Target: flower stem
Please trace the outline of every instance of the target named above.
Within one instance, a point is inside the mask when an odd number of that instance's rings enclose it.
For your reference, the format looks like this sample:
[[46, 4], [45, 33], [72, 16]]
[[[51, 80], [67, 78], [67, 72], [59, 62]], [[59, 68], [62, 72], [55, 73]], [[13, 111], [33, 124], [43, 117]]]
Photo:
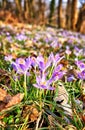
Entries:
[[27, 97], [27, 91], [26, 80], [26, 73], [24, 73], [24, 88], [25, 100]]
[[40, 111], [42, 108], [42, 90], [40, 90]]

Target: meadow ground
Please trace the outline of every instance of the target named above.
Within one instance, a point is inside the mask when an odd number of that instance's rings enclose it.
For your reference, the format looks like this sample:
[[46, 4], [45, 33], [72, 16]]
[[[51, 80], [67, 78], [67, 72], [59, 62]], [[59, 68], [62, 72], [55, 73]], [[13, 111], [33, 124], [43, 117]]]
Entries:
[[12, 25], [1, 23], [0, 26], [0, 129], [11, 130], [85, 130], [85, 35], [75, 32], [68, 31], [66, 30], [53, 28], [49, 27], [45, 27], [23, 24]]

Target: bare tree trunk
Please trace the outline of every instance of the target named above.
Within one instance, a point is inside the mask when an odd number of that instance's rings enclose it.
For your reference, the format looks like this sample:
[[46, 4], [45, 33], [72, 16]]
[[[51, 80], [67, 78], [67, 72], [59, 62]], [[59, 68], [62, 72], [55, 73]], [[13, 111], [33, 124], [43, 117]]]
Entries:
[[76, 26], [77, 30], [78, 31], [79, 31], [84, 34], [85, 34], [85, 3], [81, 5], [83, 6], [80, 8], [80, 9], [77, 22]]
[[15, 0], [16, 5], [17, 9], [17, 12], [20, 19], [22, 22], [22, 11], [23, 11], [21, 2], [23, 1], [21, 0]]
[[5, 9], [6, 9], [7, 5], [7, 0], [2, 0], [2, 8]]
[[70, 20], [71, 22], [71, 0], [69, 0], [67, 1], [66, 14], [66, 28], [69, 29], [70, 29], [71, 24]]
[[61, 28], [62, 28], [62, 0], [59, 0], [58, 5], [58, 27]]
[[77, 2], [79, 1], [75, 0], [72, 0], [72, 4], [71, 13], [71, 29], [74, 30], [76, 29], [77, 16]]
[[2, 2], [0, 0], [0, 10], [2, 7]]
[[49, 19], [49, 23], [53, 22], [52, 21], [52, 19], [55, 7], [55, 0], [51, 0], [50, 5], [50, 12]]
[[29, 14], [29, 0], [24, 0], [24, 10], [25, 16], [25, 20], [28, 20]]
[[42, 23], [44, 23], [45, 17], [45, 2], [41, 2], [43, 1], [41, 0], [38, 1], [39, 9], [39, 21]]
[[29, 7], [29, 16], [31, 20], [32, 23], [33, 21], [34, 9], [34, 0], [30, 0]]
[[32, 21], [33, 13], [33, 8], [34, 0], [24, 0], [24, 7], [25, 19], [30, 22]]

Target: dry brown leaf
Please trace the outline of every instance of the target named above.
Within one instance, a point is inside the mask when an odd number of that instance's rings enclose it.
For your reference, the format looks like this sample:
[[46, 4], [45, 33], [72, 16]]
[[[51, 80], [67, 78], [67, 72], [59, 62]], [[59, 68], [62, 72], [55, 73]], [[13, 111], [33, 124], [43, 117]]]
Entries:
[[85, 96], [85, 83], [83, 81], [81, 85], [82, 86], [80, 86], [82, 91], [82, 95]]
[[7, 91], [1, 88], [0, 89], [0, 101], [7, 103], [8, 103], [11, 98], [11, 95], [10, 95], [6, 92]]
[[49, 123], [51, 127], [55, 127], [56, 126], [54, 122], [55, 122], [55, 119], [51, 116], [53, 115], [48, 115], [48, 117]]
[[7, 96], [7, 92], [1, 88], [0, 89], [0, 101], [3, 101], [6, 96]]
[[0, 102], [0, 111], [2, 111], [5, 107], [6, 104], [2, 102]]
[[3, 101], [5, 103], [7, 103], [11, 100], [12, 96], [8, 94], [7, 94]]
[[11, 98], [5, 107], [6, 108], [10, 107], [17, 104], [21, 102], [24, 96], [24, 93], [19, 93], [17, 94]]
[[33, 107], [32, 112], [35, 116], [38, 116], [39, 114], [38, 110], [35, 108], [34, 109]]
[[81, 116], [83, 122], [85, 123], [85, 110]]
[[23, 113], [22, 114], [23, 118], [27, 118], [26, 117], [30, 110], [30, 106], [26, 105], [23, 107]]
[[64, 67], [67, 67], [69, 63], [68, 62], [67, 60], [63, 59], [60, 61], [61, 65], [62, 63]]
[[4, 118], [6, 115], [6, 113], [2, 115], [0, 115], [0, 120]]
[[37, 119], [39, 115], [39, 113], [37, 109], [35, 108], [34, 108], [31, 110], [30, 119], [32, 122], [37, 120]]
[[34, 114], [30, 114], [30, 121], [33, 122], [37, 120], [37, 118], [38, 117], [34, 116]]
[[36, 121], [38, 119], [39, 113], [36, 107], [34, 106], [36, 105], [32, 105], [30, 106], [26, 106], [24, 107], [22, 116], [25, 118], [28, 113], [29, 115], [29, 119], [28, 120], [32, 122]]
[[80, 87], [81, 89], [81, 93], [80, 100], [82, 100], [83, 104], [83, 109], [85, 109], [85, 83], [83, 81]]

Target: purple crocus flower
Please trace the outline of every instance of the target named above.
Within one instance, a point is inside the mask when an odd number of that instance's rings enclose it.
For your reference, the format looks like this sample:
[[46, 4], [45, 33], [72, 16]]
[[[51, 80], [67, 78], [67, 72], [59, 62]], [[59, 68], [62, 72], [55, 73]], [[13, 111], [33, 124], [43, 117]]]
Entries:
[[45, 74], [42, 76], [36, 76], [36, 84], [34, 84], [34, 87], [42, 89], [52, 90], [56, 89], [50, 85], [53, 83], [49, 80], [46, 80], [46, 75]]
[[79, 49], [78, 47], [74, 47], [74, 52], [75, 56], [79, 56], [82, 55], [83, 51], [83, 49]]
[[58, 39], [57, 41], [55, 40], [51, 42], [53, 43], [50, 44], [51, 47], [55, 48], [59, 47]]
[[84, 63], [81, 61], [76, 60], [78, 61], [75, 62], [77, 66], [80, 70], [81, 71], [85, 70], [85, 63]]
[[6, 61], [10, 61], [11, 62], [13, 58], [13, 56], [11, 55], [7, 55], [9, 56], [5, 56], [4, 59]]
[[70, 82], [74, 80], [75, 80], [75, 79], [74, 75], [69, 75], [71, 76], [67, 77], [67, 81]]
[[81, 61], [76, 60], [78, 61], [75, 62], [77, 66], [80, 70], [77, 72], [79, 79], [85, 80], [85, 63]]
[[66, 46], [66, 51], [65, 51], [67, 55], [70, 55], [71, 53], [70, 47], [68, 46]]
[[36, 58], [32, 56], [31, 59], [31, 64], [33, 68], [34, 66], [34, 69], [37, 65], [36, 64]]
[[74, 43], [74, 39], [70, 38], [66, 41], [70, 44], [73, 44]]
[[62, 78], [65, 73], [64, 71], [61, 71], [62, 67], [62, 65], [58, 65], [54, 70], [50, 78], [48, 80], [47, 77], [48, 76], [50, 75], [47, 73], [43, 73], [37, 76], [36, 74], [36, 84], [34, 84], [34, 87], [42, 89], [54, 90], [55, 89], [52, 85], [52, 82], [53, 84], [56, 80], [57, 81]]
[[48, 43], [52, 41], [52, 38], [45, 37], [47, 38], [44, 39], [46, 43]]
[[65, 57], [63, 55], [61, 58], [59, 54], [54, 55], [52, 52], [49, 57], [49, 59], [52, 63], [54, 67], [55, 66]]
[[51, 83], [53, 81], [57, 81], [62, 78], [65, 73], [65, 71], [62, 71], [62, 69], [63, 65], [61, 64], [57, 66], [53, 71], [52, 75], [50, 79]]
[[51, 65], [51, 61], [49, 60], [48, 59], [45, 63], [44, 57], [43, 59], [42, 55], [40, 55], [36, 58], [36, 62], [39, 67], [39, 69], [43, 72], [45, 72], [47, 68]]
[[17, 73], [20, 74], [25, 74], [25, 72], [28, 76], [29, 75], [28, 71], [31, 67], [31, 58], [29, 57], [25, 59], [21, 58], [16, 59], [16, 61], [14, 62], [12, 62], [12, 66]]
[[13, 41], [11, 36], [9, 34], [6, 38], [10, 44], [11, 43], [13, 42]]
[[28, 39], [27, 38], [25, 34], [17, 34], [17, 36], [15, 38], [20, 41]]
[[83, 71], [78, 73], [79, 80], [80, 79], [85, 80], [85, 70], [83, 70]]

